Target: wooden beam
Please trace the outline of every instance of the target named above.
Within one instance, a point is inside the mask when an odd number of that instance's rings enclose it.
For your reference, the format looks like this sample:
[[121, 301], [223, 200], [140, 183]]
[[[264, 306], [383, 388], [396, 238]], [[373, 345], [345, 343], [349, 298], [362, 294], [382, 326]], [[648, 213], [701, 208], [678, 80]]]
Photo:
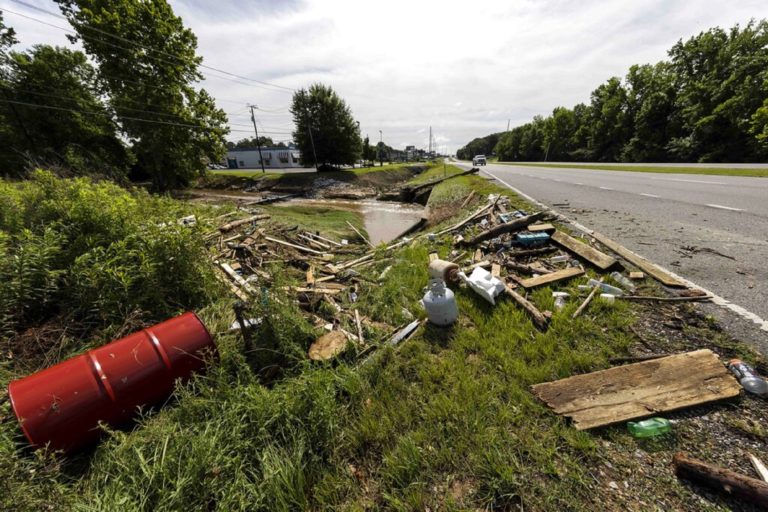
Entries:
[[243, 219], [233, 221], [223, 225], [218, 228], [221, 233], [223, 233], [245, 224], [251, 223], [256, 221], [269, 219], [270, 215], [263, 214], [265, 215], [256, 215]]
[[544, 275], [524, 280], [520, 283], [526, 288], [530, 288], [539, 286], [566, 279], [569, 279], [584, 274], [584, 270], [581, 268], [571, 267]]
[[716, 354], [706, 348], [690, 352], [638, 363], [620, 366], [532, 386], [533, 393], [559, 414], [572, 418], [575, 428], [582, 430], [613, 424], [706, 403], [739, 396], [742, 386], [726, 369]]
[[545, 212], [540, 212], [524, 217], [496, 226], [481, 233], [469, 240], [464, 240], [458, 244], [464, 246], [475, 245], [487, 240], [497, 237], [503, 234], [519, 231], [531, 224], [541, 219], [545, 214]]
[[353, 229], [356, 234], [368, 245], [373, 248], [375, 248], [375, 245], [370, 242], [355, 226], [348, 221], [346, 221], [346, 222], [351, 229]]
[[616, 259], [601, 252], [581, 242], [561, 231], [556, 231], [550, 238], [554, 241], [604, 271], [617, 263]]
[[625, 247], [601, 234], [593, 231], [591, 235], [598, 241], [629, 262], [637, 266], [663, 284], [670, 287], [677, 287], [684, 288], [688, 286], [679, 279], [641, 256], [631, 251]]
[[535, 224], [528, 226], [528, 230], [532, 232], [553, 232], [557, 229], [552, 224], [548, 223], [542, 224]]
[[264, 236], [265, 240], [271, 241], [271, 242], [286, 246], [291, 247], [298, 250], [312, 254], [323, 256], [324, 254], [323, 252], [319, 251], [303, 246], [284, 241], [284, 240], [277, 239], [269, 236]]

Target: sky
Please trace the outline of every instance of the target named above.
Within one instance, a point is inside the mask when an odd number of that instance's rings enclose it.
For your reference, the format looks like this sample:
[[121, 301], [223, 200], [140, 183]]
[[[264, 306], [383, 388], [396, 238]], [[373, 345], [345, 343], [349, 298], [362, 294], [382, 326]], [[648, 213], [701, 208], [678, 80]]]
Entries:
[[[229, 74], [203, 69], [206, 79], [200, 84], [216, 98], [218, 105], [230, 115], [231, 141], [253, 135], [247, 105], [255, 104], [259, 131], [277, 141], [290, 141], [293, 126], [289, 109], [292, 91], [319, 81], [332, 86], [349, 105], [364, 135], [397, 148], [413, 145], [427, 149], [430, 125], [437, 149], [452, 153], [472, 139], [528, 122], [535, 115], [547, 115], [555, 108], [589, 101], [590, 92], [611, 76], [624, 76], [631, 65], [659, 62], [673, 44], [715, 26], [726, 27], [768, 17], [767, 0], [641, 0], [525, 0], [473, 1], [392, 0], [377, 3], [365, 0], [169, 0], [175, 11], [198, 37], [198, 50], [206, 65]], [[21, 41], [18, 50], [40, 43], [70, 46], [65, 31], [40, 23], [40, 21], [67, 28], [66, 21], [35, 10], [14, 0], [0, 0], [6, 24], [15, 28]], [[25, 3], [58, 13], [56, 4], [48, 0], [21, 0]]]

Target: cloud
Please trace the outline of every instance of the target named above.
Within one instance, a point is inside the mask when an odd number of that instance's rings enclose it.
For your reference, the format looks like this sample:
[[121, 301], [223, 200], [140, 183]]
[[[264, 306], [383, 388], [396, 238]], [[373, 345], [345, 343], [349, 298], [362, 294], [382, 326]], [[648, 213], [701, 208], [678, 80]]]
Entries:
[[[727, 27], [768, 16], [768, 4], [763, 0], [720, 1], [710, 0], [613, 0], [494, 0], [472, 7], [459, 0], [390, 0], [385, 7], [375, 7], [371, 2], [339, 0], [256, 0], [251, 2], [191, 0], [172, 0], [171, 5], [198, 37], [199, 51], [207, 65], [243, 76], [298, 89], [318, 81], [331, 84], [350, 105], [364, 132], [376, 139], [381, 129], [385, 140], [427, 146], [429, 125], [439, 145], [455, 150], [471, 139], [529, 121], [535, 115], [548, 115], [554, 108], [589, 101], [590, 92], [611, 76], [623, 76], [631, 65], [661, 61], [674, 43], [715, 26]], [[292, 93], [207, 71], [203, 85], [232, 116], [233, 138], [247, 136], [250, 119], [244, 111], [246, 103], [259, 104], [258, 122], [278, 140], [289, 137], [291, 117], [287, 111]], [[24, 46], [40, 42], [67, 44], [62, 32], [7, 14], [5, 21], [16, 28]], [[1, 1], [10, 8], [46, 18], [7, 0]], [[57, 8], [51, 1], [34, 0], [38, 4], [56, 12]], [[65, 21], [47, 19], [59, 25]]]

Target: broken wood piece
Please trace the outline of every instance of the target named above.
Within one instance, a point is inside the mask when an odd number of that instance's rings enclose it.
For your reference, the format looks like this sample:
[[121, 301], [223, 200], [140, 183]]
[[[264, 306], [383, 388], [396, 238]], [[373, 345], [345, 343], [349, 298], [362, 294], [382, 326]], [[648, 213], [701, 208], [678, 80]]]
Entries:
[[524, 297], [516, 292], [507, 284], [505, 284], [505, 293], [511, 297], [522, 307], [528, 312], [537, 328], [541, 330], [545, 330], [549, 322], [549, 318]]
[[768, 482], [768, 469], [761, 460], [751, 453], [748, 453], [748, 456], [753, 467], [760, 477], [764, 482]]
[[545, 212], [539, 212], [534, 214], [524, 217], [496, 226], [481, 233], [469, 240], [465, 240], [461, 242], [461, 245], [467, 246], [476, 245], [481, 242], [494, 238], [507, 233], [518, 231], [539, 220], [544, 216]]
[[548, 223], [544, 223], [542, 224], [536, 224], [530, 225], [527, 229], [531, 232], [553, 232], [557, 229], [552, 224]]
[[601, 252], [581, 242], [561, 231], [556, 231], [552, 234], [551, 239], [565, 248], [586, 260], [601, 270], [605, 270], [617, 263], [616, 259]]
[[284, 240], [277, 239], [269, 236], [264, 236], [265, 240], [282, 245], [294, 248], [301, 251], [320, 256], [324, 256], [326, 255], [322, 252], [303, 246], [284, 241]]
[[695, 302], [708, 301], [712, 299], [712, 296], [706, 295], [702, 296], [684, 297], [668, 297], [646, 296], [625, 295], [615, 297], [622, 300], [635, 301], [669, 302]]
[[323, 300], [331, 306], [337, 313], [341, 313], [342, 309], [330, 295], [324, 294], [323, 296]]
[[322, 336], [312, 343], [309, 349], [308, 356], [311, 360], [322, 361], [330, 359], [343, 352], [347, 345], [348, 341], [346, 336], [343, 332], [336, 330], [328, 333]]
[[475, 190], [472, 190], [462, 203], [459, 209], [461, 210], [467, 206], [475, 195], [476, 194]]
[[414, 333], [421, 323], [421, 320], [415, 320], [396, 333], [385, 343], [389, 345], [395, 346], [407, 339]]
[[314, 277], [315, 270], [315, 266], [311, 264], [306, 272], [306, 281], [308, 286], [314, 285], [315, 281], [315, 275]]
[[439, 255], [437, 252], [433, 252], [429, 254], [429, 262], [435, 261], [435, 260], [439, 259]]
[[683, 288], [688, 286], [684, 282], [667, 271], [661, 268], [616, 242], [597, 232], [592, 232], [591, 235], [598, 241], [629, 262], [640, 268], [647, 273], [666, 286]]
[[635, 271], [631, 271], [629, 274], [629, 278], [633, 280], [641, 280], [645, 278], [645, 276], [644, 272]]
[[571, 418], [578, 431], [623, 422], [656, 414], [738, 396], [742, 387], [711, 350], [703, 349], [672, 356], [617, 367], [532, 386], [533, 393], [557, 413]]
[[609, 358], [609, 363], [613, 364], [617, 364], [632, 363], [657, 359], [664, 357], [667, 357], [671, 354], [649, 354], [647, 355], [630, 356]]
[[341, 293], [342, 290], [338, 289], [321, 288], [291, 287], [284, 287], [283, 289], [287, 291], [292, 291], [298, 293], [309, 293], [320, 294], [335, 295]]
[[375, 248], [375, 245], [370, 242], [353, 224], [348, 221], [346, 221], [346, 222], [351, 229], [353, 229], [356, 234], [368, 245], [373, 248]]
[[230, 290], [236, 297], [242, 301], [247, 302], [249, 298], [247, 294], [240, 288], [234, 285], [225, 275], [222, 271], [220, 267], [216, 266], [214, 268], [214, 274], [219, 281], [227, 285]]
[[491, 273], [492, 277], [496, 277], [496, 278], [500, 277], [501, 271], [501, 267], [499, 264], [493, 263], [491, 266]]
[[464, 270], [467, 272], [473, 270], [476, 268], [480, 267], [484, 268], [488, 268], [492, 266], [491, 262], [487, 260], [486, 260], [475, 263], [472, 264]]
[[[587, 307], [601, 288], [599, 285], [595, 285], [587, 297], [572, 315], [573, 319], [577, 318]], [[601, 278], [599, 283], [603, 283], [603, 278]]]
[[483, 254], [481, 249], [477, 249], [474, 254], [473, 257], [473, 262], [477, 263], [483, 260]]
[[254, 215], [250, 217], [243, 219], [236, 220], [223, 225], [218, 228], [221, 233], [223, 233], [231, 230], [242, 225], [262, 220], [270, 219], [270, 215], [264, 214], [260, 215]]
[[672, 460], [678, 477], [704, 484], [711, 488], [745, 500], [763, 507], [768, 507], [768, 483], [736, 472], [689, 457], [683, 453], [676, 453]]
[[314, 239], [314, 238], [308, 236], [304, 234], [298, 234], [299, 237], [305, 240], [310, 243], [318, 246], [323, 249], [327, 250], [331, 250], [331, 246], [327, 244]]
[[225, 263], [221, 263], [220, 266], [223, 271], [234, 281], [241, 287], [249, 293], [256, 293], [256, 292], [245, 279], [234, 270], [229, 264]]
[[566, 279], [569, 279], [584, 274], [584, 269], [572, 267], [557, 271], [544, 275], [524, 280], [521, 284], [526, 288], [530, 288], [539, 286]]
[[359, 311], [356, 308], [354, 311], [355, 320], [358, 336], [359, 342], [362, 344], [366, 343], [364, 341], [363, 333]]
[[462, 227], [487, 211], [493, 208], [494, 204], [489, 204], [480, 208], [468, 217], [456, 224], [452, 226], [442, 230], [434, 235], [439, 236], [458, 229]]

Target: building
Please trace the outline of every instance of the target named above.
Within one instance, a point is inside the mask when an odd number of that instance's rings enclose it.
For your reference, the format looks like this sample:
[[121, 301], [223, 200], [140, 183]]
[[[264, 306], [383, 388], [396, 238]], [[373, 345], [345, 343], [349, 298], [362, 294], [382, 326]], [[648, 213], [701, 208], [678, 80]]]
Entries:
[[[261, 149], [261, 154], [264, 160], [264, 168], [300, 168], [304, 166], [300, 163], [301, 157], [300, 151], [294, 147], [272, 147]], [[227, 167], [231, 169], [261, 169], [261, 163], [259, 149], [239, 149], [227, 151]]]

